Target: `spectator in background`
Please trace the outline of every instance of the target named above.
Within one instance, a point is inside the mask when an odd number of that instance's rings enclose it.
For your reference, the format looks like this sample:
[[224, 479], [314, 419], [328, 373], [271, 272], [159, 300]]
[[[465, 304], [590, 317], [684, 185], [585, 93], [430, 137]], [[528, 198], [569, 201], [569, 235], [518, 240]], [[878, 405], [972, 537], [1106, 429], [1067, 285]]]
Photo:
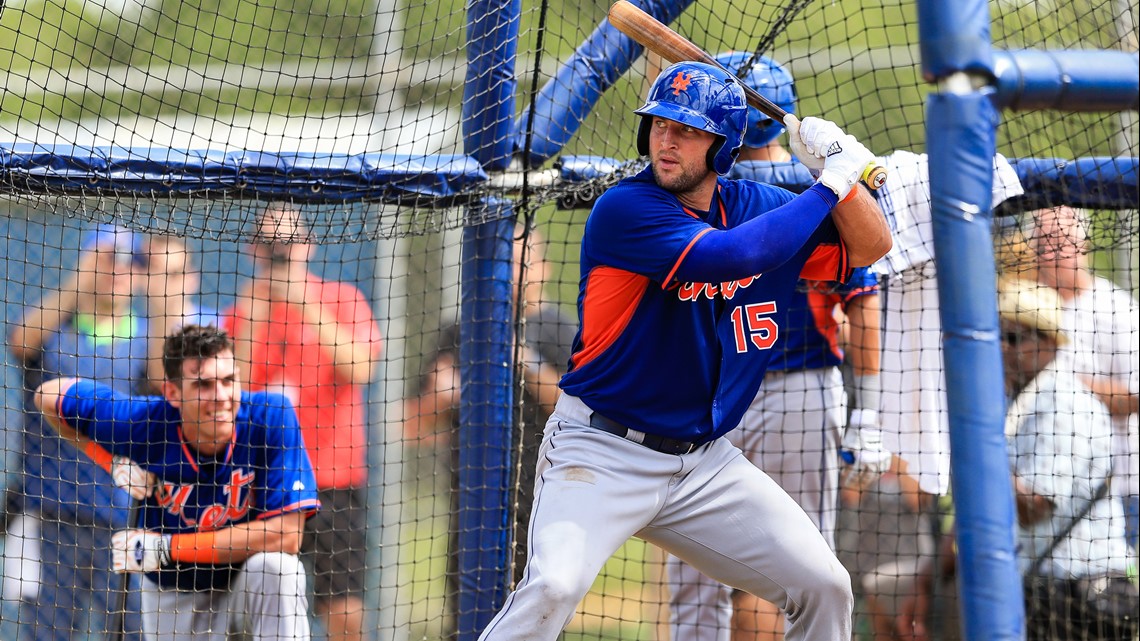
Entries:
[[[31, 391], [47, 381], [63, 377], [82, 377], [97, 380], [124, 394], [134, 391], [146, 375], [146, 319], [132, 312], [132, 275], [137, 269], [137, 235], [105, 224], [85, 236], [75, 271], [66, 276], [58, 288], [30, 306], [11, 329], [7, 342], [13, 356], [23, 364], [27, 394], [22, 487], [24, 518], [37, 520], [40, 527], [40, 570], [38, 595], [25, 599], [20, 617], [27, 639], [65, 641], [107, 631], [120, 582], [111, 572], [109, 550], [112, 529], [126, 526], [130, 495], [112, 482], [110, 460], [98, 465], [48, 428], [32, 404]], [[138, 630], [136, 596], [132, 596], [126, 629]]]
[[[527, 530], [531, 511], [538, 452], [546, 419], [552, 413], [559, 392], [558, 383], [568, 364], [576, 328], [576, 321], [565, 316], [556, 304], [545, 301], [542, 289], [549, 275], [549, 266], [545, 258], [543, 237], [535, 230], [525, 233], [520, 227], [513, 251], [513, 272], [524, 284], [523, 398], [520, 418], [513, 432], [512, 451], [522, 453], [514, 465], [517, 475], [512, 486], [517, 491], [511, 502], [515, 506], [512, 572], [511, 586], [520, 581], [526, 558]], [[458, 508], [458, 441], [460, 389], [459, 327], [451, 323], [440, 331], [436, 350], [424, 362], [417, 396], [405, 399], [404, 428], [406, 437], [415, 443], [448, 449], [451, 486], [448, 569], [446, 582], [448, 627], [453, 626], [457, 610], [458, 568], [456, 555], [458, 530], [455, 518]]]
[[1040, 209], [1031, 215], [1035, 227], [1029, 241], [1037, 252], [1037, 281], [1057, 290], [1062, 302], [1061, 326], [1071, 339], [1063, 349], [1069, 351], [1081, 379], [1104, 403], [1112, 417], [1114, 429], [1113, 482], [1111, 486], [1114, 496], [1119, 497], [1125, 509], [1128, 540], [1135, 555], [1140, 533], [1140, 430], [1137, 425], [1140, 406], [1140, 318], [1136, 301], [1129, 292], [1106, 278], [1096, 275], [1089, 267], [1089, 221], [1082, 213], [1070, 207]]
[[[798, 502], [834, 550], [840, 479], [840, 445], [851, 458], [848, 469], [860, 484], [870, 481], [890, 465], [891, 455], [882, 449], [878, 424], [879, 392], [879, 308], [877, 278], [866, 268], [857, 268], [846, 283], [801, 281], [785, 310], [780, 339], [774, 349], [764, 382], [737, 429], [726, 437]], [[745, 639], [776, 641], [783, 638], [785, 616], [775, 605], [742, 591], [734, 591], [707, 578], [672, 555], [668, 559], [671, 600], [672, 637], [674, 641]], [[792, 163], [793, 155], [778, 142], [786, 127], [750, 107], [744, 143], [730, 177], [756, 179], [756, 168], [770, 169], [774, 163]], [[789, 112], [795, 112], [795, 91], [791, 75], [774, 60], [761, 56], [751, 63], [743, 82]], [[847, 354], [855, 374], [853, 409], [848, 423], [843, 379], [838, 367], [843, 359], [837, 316], [843, 316], [848, 324]], [[750, 53], [730, 52], [716, 57], [720, 64], [735, 72], [751, 60]]]
[[[1123, 515], [1120, 502], [1098, 497], [1097, 488], [1108, 480], [1112, 466], [1112, 425], [1106, 408], [1074, 371], [1071, 355], [1063, 348], [1069, 340], [1063, 328], [1060, 298], [1055, 290], [1026, 279], [1004, 278], [999, 282], [998, 300], [1006, 390], [1010, 398], [1006, 429], [1018, 521], [1018, 554], [1021, 571], [1027, 574], [1027, 585], [1034, 574], [1069, 582], [1085, 577], [1106, 577], [1106, 581], [1127, 583], [1128, 553], [1124, 537]], [[1130, 639], [1135, 633], [1135, 617], [1130, 632], [1124, 635], [1096, 629], [1080, 606], [1085, 596], [1074, 592], [1063, 607], [1043, 607], [1031, 597], [1027, 603], [1028, 641]], [[928, 640], [925, 617], [928, 612], [934, 567], [953, 568], [953, 547], [943, 544], [941, 558], [925, 563], [916, 584], [917, 591], [899, 621], [899, 632], [903, 639]]]
[[374, 363], [380, 358], [381, 337], [367, 300], [353, 284], [320, 279], [308, 267], [314, 251], [299, 209], [284, 203], [270, 203], [259, 213], [257, 237], [247, 246], [254, 263], [254, 276], [239, 292], [234, 306], [224, 314], [228, 328], [235, 339], [235, 354], [243, 372], [248, 372], [250, 389], [278, 392], [290, 399], [295, 406], [320, 491], [321, 512], [307, 522], [303, 556], [312, 565], [314, 605], [333, 641], [363, 639], [367, 528], [364, 492], [367, 480], [365, 388], [372, 379]]
[[193, 299], [198, 291], [200, 276], [194, 265], [184, 240], [175, 236], [151, 235], [143, 238], [136, 260], [141, 267], [136, 281], [137, 291], [141, 294], [148, 321], [148, 355], [147, 378], [154, 393], [160, 394], [165, 377], [162, 368], [162, 352], [166, 337], [186, 324], [221, 326], [217, 310], [202, 307]]

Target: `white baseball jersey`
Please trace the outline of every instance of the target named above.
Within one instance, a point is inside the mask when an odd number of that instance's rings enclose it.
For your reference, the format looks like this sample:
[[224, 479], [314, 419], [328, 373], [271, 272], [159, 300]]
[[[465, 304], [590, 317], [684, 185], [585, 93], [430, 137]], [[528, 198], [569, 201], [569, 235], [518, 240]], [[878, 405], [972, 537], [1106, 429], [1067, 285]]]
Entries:
[[[927, 155], [897, 150], [884, 159], [890, 178], [876, 195], [891, 227], [894, 242], [891, 251], [874, 265], [875, 270], [886, 276], [881, 282], [883, 340], [881, 370], [883, 392], [881, 413], [884, 447], [902, 457], [924, 491], [941, 495], [949, 490], [948, 411], [941, 339], [942, 334], [934, 257], [932, 210]], [[998, 153], [994, 160], [993, 206], [1023, 193], [1018, 177], [1006, 159]]]

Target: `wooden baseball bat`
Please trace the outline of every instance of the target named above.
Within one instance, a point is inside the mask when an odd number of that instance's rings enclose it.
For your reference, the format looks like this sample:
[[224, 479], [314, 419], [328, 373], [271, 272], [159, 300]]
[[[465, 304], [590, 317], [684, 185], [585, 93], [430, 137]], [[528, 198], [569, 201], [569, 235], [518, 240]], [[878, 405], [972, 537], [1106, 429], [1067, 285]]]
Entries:
[[[723, 67], [708, 53], [655, 18], [627, 0], [616, 0], [607, 14], [610, 22], [623, 33], [671, 63], [694, 61], [708, 64], [723, 70], [733, 77], [737, 77], [734, 72]], [[788, 112], [740, 81], [748, 104], [782, 124]], [[870, 189], [879, 189], [888, 176], [885, 168], [873, 162], [863, 171], [862, 180]]]

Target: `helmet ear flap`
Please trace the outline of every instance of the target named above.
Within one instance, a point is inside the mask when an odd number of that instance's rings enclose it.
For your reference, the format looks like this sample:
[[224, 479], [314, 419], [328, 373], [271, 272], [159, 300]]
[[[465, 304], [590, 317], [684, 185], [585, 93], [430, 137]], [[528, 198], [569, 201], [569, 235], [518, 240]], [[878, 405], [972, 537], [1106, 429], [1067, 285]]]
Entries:
[[647, 115], [643, 115], [637, 131], [636, 143], [638, 154], [642, 156], [648, 155], [649, 151], [649, 138], [652, 116]]
[[710, 171], [717, 171], [717, 158], [725, 144], [725, 138], [722, 136], [717, 136], [710, 146], [706, 154], [706, 165]]
[[727, 175], [735, 162], [742, 148], [740, 145], [730, 149], [725, 148], [726, 142], [726, 137], [717, 135], [715, 140], [710, 146], [706, 154], [706, 167], [720, 175]]

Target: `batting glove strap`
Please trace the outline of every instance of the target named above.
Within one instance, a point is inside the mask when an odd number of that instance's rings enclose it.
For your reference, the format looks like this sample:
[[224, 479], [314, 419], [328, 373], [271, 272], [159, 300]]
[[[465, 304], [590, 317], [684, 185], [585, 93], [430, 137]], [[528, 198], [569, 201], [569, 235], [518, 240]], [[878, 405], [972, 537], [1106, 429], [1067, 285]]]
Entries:
[[116, 531], [112, 537], [112, 570], [117, 573], [143, 573], [154, 572], [170, 564], [170, 536], [144, 530], [136, 529]]
[[846, 133], [832, 121], [814, 117], [807, 117], [801, 122], [800, 137], [807, 152], [817, 159], [822, 160], [826, 159], [828, 152], [836, 142], [845, 137]]
[[825, 166], [818, 181], [835, 192], [840, 201], [844, 201], [858, 182], [868, 166], [875, 161], [875, 156], [852, 136], [846, 135], [832, 143], [826, 152]]
[[112, 458], [110, 473], [116, 486], [129, 492], [133, 499], [141, 501], [149, 497], [155, 492], [155, 488], [158, 483], [156, 475], [150, 473], [129, 458], [117, 455]]

